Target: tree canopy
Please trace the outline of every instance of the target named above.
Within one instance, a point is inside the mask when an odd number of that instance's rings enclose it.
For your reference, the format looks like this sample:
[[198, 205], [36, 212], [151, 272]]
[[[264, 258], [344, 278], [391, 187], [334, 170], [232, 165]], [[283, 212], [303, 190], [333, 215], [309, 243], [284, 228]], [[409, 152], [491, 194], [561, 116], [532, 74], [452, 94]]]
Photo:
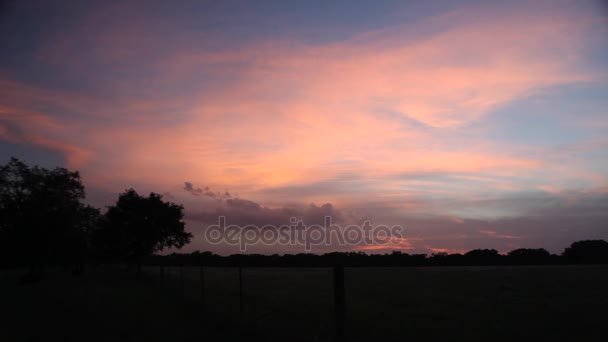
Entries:
[[192, 234], [185, 231], [185, 224], [182, 220], [184, 216], [184, 209], [182, 205], [163, 201], [162, 195], [151, 193], [146, 197], [140, 195], [133, 189], [129, 189], [119, 195], [117, 203], [109, 207], [105, 215], [105, 223], [103, 227], [97, 234], [97, 240], [107, 254], [129, 259], [138, 259], [169, 247], [181, 248], [191, 240]]
[[570, 247], [566, 248], [563, 254], [567, 261], [575, 263], [608, 263], [608, 242], [603, 240], [584, 240], [572, 243]]
[[3, 251], [19, 257], [19, 260], [26, 261], [31, 265], [73, 258], [73, 253], [77, 253], [81, 248], [80, 244], [84, 243], [84, 227], [83, 218], [94, 210], [81, 202], [85, 197], [85, 190], [78, 172], [72, 172], [64, 168], [58, 167], [51, 170], [37, 166], [30, 167], [18, 159], [12, 158], [8, 164], [0, 166], [0, 238]]

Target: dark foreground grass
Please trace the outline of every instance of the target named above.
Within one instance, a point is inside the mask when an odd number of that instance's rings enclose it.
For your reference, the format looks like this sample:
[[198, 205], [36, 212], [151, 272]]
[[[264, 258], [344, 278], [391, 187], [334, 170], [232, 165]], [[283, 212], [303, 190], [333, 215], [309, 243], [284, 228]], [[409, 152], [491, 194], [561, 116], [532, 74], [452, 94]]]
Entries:
[[[303, 269], [253, 268], [244, 270], [244, 311], [242, 317], [239, 309], [238, 270], [233, 268], [204, 268], [205, 286], [201, 289], [199, 268], [174, 268], [166, 271], [161, 281], [159, 269], [149, 267], [139, 279], [131, 272], [119, 269], [97, 269], [77, 278], [63, 272], [51, 272], [46, 280], [33, 284], [19, 285], [19, 273], [5, 272], [0, 275], [0, 341], [217, 341], [242, 339], [272, 341], [331, 341], [334, 333], [331, 269]], [[522, 340], [559, 341], [563, 340], [602, 341], [608, 337], [608, 266], [548, 266], [542, 267], [364, 268], [346, 268], [346, 332], [348, 341], [421, 341], [507, 341]], [[204, 289], [205, 301], [200, 300]]]
[[0, 341], [165, 341], [172, 340], [201, 341], [206, 336], [205, 331], [195, 327], [200, 323], [200, 307], [193, 302], [182, 301], [171, 291], [162, 291], [157, 284], [149, 279], [136, 279], [133, 273], [119, 270], [99, 270], [87, 273], [81, 277], [73, 277], [67, 272], [49, 272], [48, 278], [38, 283], [19, 285], [18, 274], [3, 274], [0, 287], [1, 317]]

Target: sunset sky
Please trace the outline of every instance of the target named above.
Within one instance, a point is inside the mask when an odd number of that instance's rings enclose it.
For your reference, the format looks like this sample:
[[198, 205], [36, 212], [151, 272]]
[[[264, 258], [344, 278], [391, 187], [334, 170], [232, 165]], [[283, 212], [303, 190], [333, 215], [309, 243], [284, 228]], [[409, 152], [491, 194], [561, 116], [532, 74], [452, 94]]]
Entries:
[[[406, 228], [405, 239], [392, 248], [408, 253], [461, 252], [476, 248], [494, 248], [503, 253], [519, 247], [543, 247], [556, 254], [576, 239], [608, 239], [608, 6], [592, 1], [21, 1], [0, 2], [0, 164], [13, 156], [46, 167], [61, 165], [81, 172], [91, 204], [102, 208], [116, 200], [118, 193], [132, 187], [141, 193], [157, 192], [186, 207], [187, 228], [196, 235], [186, 251], [204, 249], [223, 254], [237, 252], [230, 247], [208, 245], [200, 234], [219, 212], [239, 224], [277, 223], [293, 215], [314, 219], [329, 214], [344, 225], [370, 219], [377, 224], [399, 224]], [[294, 247], [258, 246], [251, 251], [266, 253], [302, 252]], [[315, 251], [354, 250], [386, 252], [377, 246], [323, 247]]]

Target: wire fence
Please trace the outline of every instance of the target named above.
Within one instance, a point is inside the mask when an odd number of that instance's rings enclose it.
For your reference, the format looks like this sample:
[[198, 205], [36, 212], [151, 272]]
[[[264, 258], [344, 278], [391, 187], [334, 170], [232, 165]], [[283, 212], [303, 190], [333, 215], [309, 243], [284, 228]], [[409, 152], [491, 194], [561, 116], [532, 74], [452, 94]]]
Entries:
[[[461, 336], [465, 340], [478, 340], [482, 337], [503, 336], [515, 337], [522, 333], [543, 335], [548, 333], [572, 335], [575, 329], [558, 332], [566, 327], [581, 327], [596, 324], [603, 315], [608, 298], [604, 288], [608, 281], [607, 266], [513, 266], [419, 267], [322, 267], [310, 268], [185, 266], [175, 265], [148, 266], [146, 272], [163, 284], [164, 288], [177, 291], [185, 300], [198, 302], [206, 320], [217, 326], [224, 324], [222, 332], [234, 332], [244, 339], [307, 341], [362, 341], [372, 339], [419, 339], [425, 337]], [[574, 318], [570, 312], [581, 312]]]
[[289, 327], [302, 329], [303, 325], [307, 328], [298, 335], [303, 338], [308, 333], [311, 340], [345, 341], [345, 289], [344, 266], [337, 266], [330, 268], [293, 268], [233, 267], [166, 265], [144, 266], [144, 272], [158, 281], [164, 288], [177, 292], [185, 300], [200, 301], [202, 313], [207, 317], [237, 322], [241, 333], [248, 337], [261, 331], [290, 330]]

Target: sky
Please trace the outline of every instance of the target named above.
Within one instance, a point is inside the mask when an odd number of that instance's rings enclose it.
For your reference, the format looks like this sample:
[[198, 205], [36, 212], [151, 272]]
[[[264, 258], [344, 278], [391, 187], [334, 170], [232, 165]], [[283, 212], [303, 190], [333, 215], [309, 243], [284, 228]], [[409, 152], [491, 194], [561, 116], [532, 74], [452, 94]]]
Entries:
[[[464, 252], [476, 248], [493, 248], [502, 253], [518, 248], [541, 247], [558, 254], [574, 240], [608, 238], [608, 5], [598, 1], [57, 1], [0, 1], [0, 163], [6, 163], [11, 156], [46, 167], [63, 166], [80, 172], [87, 189], [87, 202], [103, 209], [128, 187], [145, 194], [153, 191], [185, 207], [187, 228], [195, 237], [184, 251], [209, 250], [223, 255], [238, 252], [233, 246], [209, 244], [202, 233], [222, 215], [235, 224], [282, 224], [292, 216], [315, 222], [327, 214], [342, 226], [369, 220], [376, 224], [404, 226], [405, 236], [395, 245], [318, 246], [316, 253], [338, 250], [417, 253]], [[266, 254], [303, 252], [299, 246], [256, 245], [249, 251]]]

